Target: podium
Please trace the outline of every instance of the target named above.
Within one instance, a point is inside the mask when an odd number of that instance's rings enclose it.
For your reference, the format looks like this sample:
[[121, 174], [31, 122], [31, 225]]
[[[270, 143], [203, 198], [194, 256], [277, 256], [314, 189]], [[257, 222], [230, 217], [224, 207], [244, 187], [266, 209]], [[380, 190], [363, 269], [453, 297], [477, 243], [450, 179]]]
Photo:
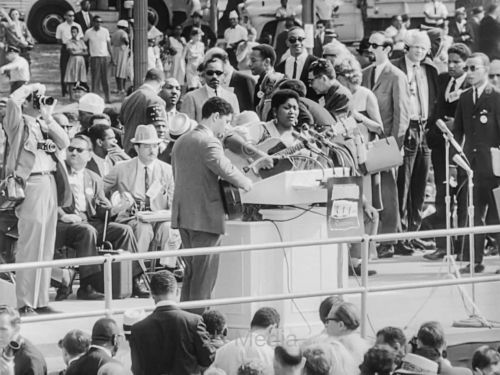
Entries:
[[[220, 298], [250, 296], [260, 296], [335, 289], [347, 284], [347, 246], [323, 245], [225, 254], [221, 254], [218, 278], [214, 289], [213, 298]], [[305, 213], [311, 203], [326, 203], [328, 190], [319, 183], [323, 176], [333, 176], [333, 170], [312, 170], [308, 171], [289, 171], [255, 183], [251, 192], [241, 194], [243, 203], [252, 203], [302, 206], [303, 208], [290, 208], [264, 209], [260, 211], [266, 221], [254, 222], [230, 221], [226, 222], [226, 235], [222, 240], [222, 245], [237, 245], [324, 239], [328, 238], [326, 214], [326, 207], [316, 207]], [[319, 305], [324, 296], [311, 298], [217, 306], [227, 317], [231, 335], [238, 336], [249, 329], [249, 325], [253, 315], [260, 307], [267, 306], [275, 307], [281, 315], [280, 327], [285, 327], [283, 334], [287, 337], [305, 338], [321, 331], [323, 327], [318, 314]]]

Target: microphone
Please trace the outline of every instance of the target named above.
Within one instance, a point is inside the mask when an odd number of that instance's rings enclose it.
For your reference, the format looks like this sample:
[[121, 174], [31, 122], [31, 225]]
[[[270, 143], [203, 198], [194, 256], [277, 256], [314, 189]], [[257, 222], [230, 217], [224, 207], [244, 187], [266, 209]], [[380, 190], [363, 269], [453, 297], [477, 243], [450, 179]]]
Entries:
[[466, 171], [467, 174], [472, 174], [472, 170], [470, 167], [460, 155], [456, 154], [455, 154], [452, 159], [456, 164]]
[[303, 143], [305, 147], [314, 153], [320, 154], [321, 155], [326, 156], [323, 151], [318, 148], [311, 139], [308, 138], [301, 133], [297, 132], [298, 131], [292, 130], [292, 135], [298, 139]]
[[464, 159], [465, 162], [467, 159], [463, 152], [462, 148], [455, 139], [452, 133], [446, 125], [444, 121], [440, 119], [439, 119], [435, 122], [438, 127], [443, 133], [447, 138], [448, 140], [455, 149]]

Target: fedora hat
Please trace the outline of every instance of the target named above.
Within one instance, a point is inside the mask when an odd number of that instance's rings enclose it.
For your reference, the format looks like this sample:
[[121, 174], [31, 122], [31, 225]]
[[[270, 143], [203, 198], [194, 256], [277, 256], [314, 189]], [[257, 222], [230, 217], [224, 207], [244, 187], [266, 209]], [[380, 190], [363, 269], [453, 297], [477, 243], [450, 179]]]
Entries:
[[87, 93], [80, 98], [78, 105], [78, 110], [81, 111], [88, 112], [94, 114], [99, 114], [103, 113], [105, 107], [105, 103], [103, 98], [98, 95], [94, 93]]
[[130, 335], [132, 326], [133, 325], [138, 322], [142, 320], [147, 316], [145, 310], [143, 309], [131, 309], [125, 311], [123, 317], [123, 330], [125, 335]]
[[170, 138], [174, 140], [178, 138], [192, 129], [192, 125], [191, 120], [186, 114], [178, 112], [170, 119], [169, 128], [169, 134]]
[[161, 140], [158, 136], [154, 125], [138, 125], [135, 133], [135, 137], [131, 139], [131, 143], [138, 144], [160, 144]]
[[438, 369], [438, 363], [418, 355], [410, 353], [405, 355], [402, 361], [401, 366], [394, 374], [401, 374], [424, 375], [437, 375]]

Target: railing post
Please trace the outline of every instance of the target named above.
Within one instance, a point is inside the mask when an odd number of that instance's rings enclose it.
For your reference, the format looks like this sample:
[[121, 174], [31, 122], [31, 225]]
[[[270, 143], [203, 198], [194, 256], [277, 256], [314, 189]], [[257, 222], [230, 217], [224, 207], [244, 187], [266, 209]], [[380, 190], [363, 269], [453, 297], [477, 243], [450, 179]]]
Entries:
[[112, 260], [113, 260], [110, 254], [105, 254], [104, 269], [104, 285], [105, 303], [106, 317], [112, 317]]
[[362, 258], [361, 273], [361, 281], [363, 290], [361, 294], [361, 334], [363, 338], [366, 338], [367, 330], [367, 317], [368, 305], [367, 307], [368, 299], [368, 291], [367, 287], [368, 281], [368, 268], [369, 250], [372, 239], [366, 234], [363, 238], [361, 245], [361, 254]]

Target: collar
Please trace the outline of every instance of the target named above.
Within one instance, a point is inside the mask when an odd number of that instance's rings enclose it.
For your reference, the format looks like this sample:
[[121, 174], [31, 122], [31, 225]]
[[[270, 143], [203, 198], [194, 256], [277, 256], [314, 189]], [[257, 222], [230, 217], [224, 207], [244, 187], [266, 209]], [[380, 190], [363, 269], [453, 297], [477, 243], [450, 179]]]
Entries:
[[155, 88], [151, 85], [147, 83], [143, 83], [142, 86], [144, 86], [150, 89], [154, 92], [157, 92]]
[[[210, 96], [216, 96], [215, 91], [215, 90], [206, 84], [205, 83], [205, 87]], [[219, 87], [217, 90], [219, 95], [217, 96], [220, 96], [221, 92], [223, 88], [224, 87], [220, 86]]]
[[415, 63], [410, 60], [407, 56], [407, 55], [404, 56], [407, 69], [408, 73], [409, 72], [411, 67], [412, 69], [414, 65], [416, 65], [420, 66], [422, 62], [419, 63]]
[[208, 132], [209, 134], [210, 135], [216, 138], [215, 134], [212, 129], [211, 129], [205, 125], [201, 123], [199, 123], [198, 126], [199, 128]]
[[173, 306], [175, 307], [179, 304], [175, 301], [169, 300], [161, 300], [156, 304], [156, 308], [160, 307]]
[[379, 71], [381, 73], [389, 63], [390, 62], [389, 59], [386, 59], [383, 63], [376, 65], [375, 64], [375, 69]]
[[149, 171], [153, 171], [156, 161], [155, 159], [151, 164], [147, 165], [143, 164], [140, 160], [141, 159], [137, 158], [138, 166], [141, 170], [144, 170], [144, 167], [147, 167]]
[[89, 349], [93, 348], [104, 351], [109, 357], [113, 357], [111, 351], [108, 349], [104, 347], [97, 345], [93, 344], [91, 345], [90, 345]]
[[[299, 60], [305, 60], [307, 58], [308, 54], [308, 53], [304, 48], [304, 50], [300, 55], [296, 57], [298, 61]], [[294, 59], [296, 58], [290, 55], [289, 59]]]
[[485, 83], [480, 86], [476, 88], [477, 87], [472, 88], [475, 90], [477, 90], [478, 95], [476, 96], [480, 97], [484, 91], [486, 87], [488, 84], [488, 80], [486, 80]]
[[[456, 89], [460, 88], [463, 84], [466, 78], [466, 73], [464, 72], [461, 76], [455, 79], [456, 85]], [[454, 78], [449, 77], [451, 78], [450, 81]]]
[[84, 353], [80, 354], [75, 357], [70, 359], [67, 364], [67, 367], [69, 367], [69, 365], [79, 359], [83, 354]]
[[80, 169], [82, 170], [76, 171], [75, 171], [71, 166], [70, 169], [72, 175], [83, 176], [85, 168]]

